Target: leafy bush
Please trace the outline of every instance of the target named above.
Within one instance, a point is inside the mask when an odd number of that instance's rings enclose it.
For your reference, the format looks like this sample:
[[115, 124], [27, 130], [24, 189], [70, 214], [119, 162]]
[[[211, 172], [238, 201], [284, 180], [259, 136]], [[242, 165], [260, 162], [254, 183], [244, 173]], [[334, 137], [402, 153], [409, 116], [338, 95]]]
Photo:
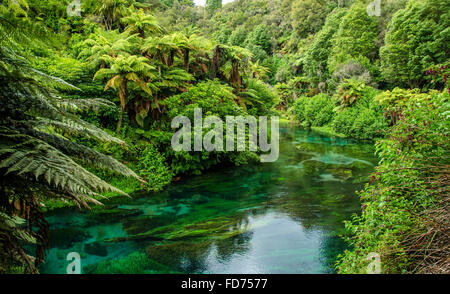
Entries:
[[306, 106], [309, 102], [310, 98], [303, 96], [299, 97], [294, 103], [293, 108], [293, 112], [295, 117], [299, 122], [303, 122], [306, 121], [305, 111], [306, 107]]
[[372, 109], [366, 108], [359, 111], [357, 118], [353, 117], [354, 121], [350, 132], [351, 136], [360, 139], [371, 139], [383, 137], [387, 128], [387, 125], [383, 116], [383, 114]]
[[296, 100], [293, 107], [293, 111], [294, 115], [300, 122], [304, 123], [308, 126], [324, 126], [332, 120], [333, 116], [334, 102], [325, 94], [320, 94], [310, 98], [303, 96]]
[[309, 125], [314, 126], [322, 126], [328, 123], [332, 120], [333, 116], [334, 102], [325, 94], [319, 94], [319, 95], [312, 97], [309, 101], [305, 108], [304, 114]]
[[[187, 92], [170, 97], [163, 102], [167, 105], [169, 120], [179, 115], [188, 117], [194, 123], [194, 108], [201, 108], [203, 117], [215, 115], [225, 121], [226, 116], [243, 116], [247, 115], [242, 108], [238, 107], [234, 101], [236, 97], [229, 86], [224, 85], [217, 81], [206, 81], [198, 84], [190, 88]], [[164, 149], [172, 170], [174, 174], [201, 174], [202, 171], [220, 163], [234, 163], [238, 152], [185, 152], [187, 151], [174, 152], [170, 146], [166, 146]], [[168, 128], [166, 132], [173, 134], [174, 130]], [[227, 128], [223, 126], [224, 131]]]
[[340, 111], [336, 114], [332, 124], [333, 130], [336, 132], [344, 134], [348, 136], [348, 135], [352, 134], [353, 124], [355, 120], [355, 117], [359, 116], [358, 115], [358, 109], [354, 108], [348, 108], [341, 111]]
[[427, 101], [409, 100], [403, 107], [403, 117], [390, 131], [390, 137], [377, 142], [377, 149], [382, 161], [371, 178], [371, 183], [360, 194], [363, 204], [363, 214], [346, 223], [346, 227], [353, 237], [347, 239], [354, 249], [346, 252], [341, 258], [337, 268], [340, 273], [365, 273], [368, 264], [367, 255], [373, 252], [380, 254], [383, 273], [407, 273], [448, 272], [448, 245], [448, 235], [446, 231], [449, 225], [448, 210], [448, 192], [444, 187], [448, 186], [448, 169], [449, 159], [448, 155], [450, 143], [448, 138], [450, 127], [448, 116], [450, 109], [450, 95], [441, 93], [430, 93]]
[[172, 178], [172, 173], [167, 166], [165, 159], [153, 145], [148, 145], [145, 149], [140, 152], [139, 159], [137, 166], [140, 176], [147, 181], [146, 189], [152, 191], [159, 191], [171, 182]]
[[[270, 109], [274, 107], [279, 98], [276, 92], [271, 88], [263, 82], [257, 79], [249, 79], [247, 82], [247, 91], [252, 91], [257, 99], [258, 103], [253, 103], [251, 108], [255, 108], [257, 111], [253, 115], [263, 115], [267, 114]], [[249, 109], [249, 113], [250, 111], [252, 109]]]
[[363, 96], [366, 86], [363, 82], [358, 80], [352, 79], [347, 79], [342, 82], [338, 87], [337, 92], [335, 96], [343, 107], [349, 107], [353, 105], [356, 101], [360, 100]]
[[337, 94], [334, 97], [341, 103], [341, 107], [338, 111], [333, 122], [333, 131], [359, 139], [373, 139], [383, 137], [387, 129], [387, 124], [384, 116], [383, 109], [374, 98], [377, 94], [377, 91], [371, 87], [366, 86], [363, 82], [355, 80], [345, 80], [339, 87]]

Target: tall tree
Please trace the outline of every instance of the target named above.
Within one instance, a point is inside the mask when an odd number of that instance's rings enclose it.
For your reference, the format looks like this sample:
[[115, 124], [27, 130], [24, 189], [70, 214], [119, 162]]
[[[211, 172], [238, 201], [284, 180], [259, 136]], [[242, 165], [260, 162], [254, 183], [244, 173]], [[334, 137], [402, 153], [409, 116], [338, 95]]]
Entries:
[[206, 7], [209, 12], [213, 12], [220, 8], [222, 8], [222, 0], [206, 0]]
[[146, 38], [146, 33], [152, 35], [159, 34], [164, 30], [159, 26], [158, 22], [154, 16], [148, 13], [145, 13], [143, 9], [138, 9], [140, 10], [132, 14], [121, 19], [121, 22], [127, 25], [126, 31], [132, 34], [137, 33], [142, 38]]
[[378, 33], [377, 28], [377, 20], [375, 16], [369, 16], [367, 13], [367, 5], [362, 1], [358, 1], [352, 5], [343, 18], [340, 24], [339, 29], [333, 39], [332, 53], [329, 59], [328, 67], [330, 72], [331, 73], [335, 71], [338, 65], [346, 63], [350, 61], [356, 61], [367, 68], [374, 72], [375, 70], [373, 63], [378, 57], [378, 50], [376, 42]]
[[424, 75], [427, 68], [435, 64], [444, 63], [450, 59], [450, 50], [448, 44], [450, 44], [450, 15], [449, 2], [445, 0], [426, 0], [422, 1], [410, 0], [406, 8], [399, 11], [395, 14], [389, 26], [385, 41], [385, 46], [381, 48], [380, 53], [382, 64], [382, 72], [385, 79], [394, 85], [403, 86], [414, 88], [423, 86], [426, 83]]
[[120, 118], [117, 126], [117, 130], [120, 130], [122, 123], [124, 110], [129, 99], [128, 83], [131, 82], [135, 83], [138, 87], [150, 95], [154, 94], [147, 84], [147, 78], [154, 77], [154, 73], [152, 72], [155, 68], [147, 63], [149, 62], [145, 57], [132, 55], [131, 56], [119, 55], [116, 59], [106, 55], [101, 58], [106, 61], [112, 68], [107, 68], [101, 69], [95, 74], [94, 79], [103, 79], [107, 78], [110, 79], [106, 82], [105, 89], [111, 88], [118, 90], [121, 108]]
[[118, 29], [120, 26], [120, 19], [128, 13], [128, 7], [135, 1], [129, 0], [99, 0], [97, 6], [96, 12], [101, 18], [102, 22], [104, 25], [106, 30]]
[[120, 34], [118, 30], [105, 31], [99, 29], [93, 34], [92, 38], [85, 40], [82, 44], [82, 49], [78, 57], [84, 59], [89, 62], [92, 67], [96, 69], [105, 67], [105, 61], [101, 58], [105, 55], [116, 57], [120, 54], [124, 54], [131, 53], [134, 44], [136, 35], [130, 35], [127, 33]]
[[319, 84], [321, 82], [325, 82], [329, 77], [328, 60], [330, 56], [332, 47], [333, 45], [332, 40], [339, 28], [340, 22], [346, 13], [346, 9], [337, 9], [329, 14], [323, 27], [314, 37], [314, 39], [305, 52], [304, 63], [304, 70], [306, 74], [315, 85]]
[[326, 0], [295, 0], [292, 4], [291, 14], [292, 24], [293, 29], [296, 34], [301, 37], [305, 37], [309, 34], [317, 32], [322, 26], [329, 11]]

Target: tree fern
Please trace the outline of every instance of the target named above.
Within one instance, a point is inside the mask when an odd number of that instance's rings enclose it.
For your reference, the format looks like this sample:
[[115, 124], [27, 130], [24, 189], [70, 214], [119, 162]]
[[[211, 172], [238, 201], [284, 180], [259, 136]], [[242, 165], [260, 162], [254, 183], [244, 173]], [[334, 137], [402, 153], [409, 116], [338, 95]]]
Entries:
[[[100, 153], [83, 145], [70, 141], [72, 135], [125, 145], [123, 141], [96, 127], [80, 119], [75, 112], [104, 107], [113, 107], [112, 103], [101, 99], [79, 100], [61, 99], [55, 89], [78, 89], [58, 78], [48, 75], [33, 68], [27, 58], [18, 53], [21, 39], [15, 37], [21, 34], [5, 30], [3, 24], [6, 20], [0, 16], [0, 61], [0, 239], [0, 272], [7, 272], [12, 267], [24, 267], [27, 272], [36, 273], [36, 265], [43, 261], [48, 242], [48, 226], [40, 209], [44, 201], [50, 199], [60, 199], [73, 202], [80, 207], [89, 208], [89, 204], [101, 204], [94, 198], [99, 192], [110, 191], [125, 195], [125, 193], [109, 184], [84, 168], [88, 166], [111, 170], [125, 176], [132, 177], [142, 181], [132, 170], [111, 157]], [[27, 256], [21, 247], [24, 241], [37, 244], [35, 257]], [[1, 3], [0, 11], [6, 5]], [[18, 19], [11, 19], [13, 24]], [[23, 222], [16, 217], [21, 216]]]

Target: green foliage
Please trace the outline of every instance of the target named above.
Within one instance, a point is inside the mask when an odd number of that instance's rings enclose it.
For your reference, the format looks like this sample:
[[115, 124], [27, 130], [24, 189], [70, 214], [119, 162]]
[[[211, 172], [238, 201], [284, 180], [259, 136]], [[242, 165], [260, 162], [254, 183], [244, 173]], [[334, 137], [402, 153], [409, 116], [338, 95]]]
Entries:
[[[253, 115], [265, 115], [276, 105], [278, 101], [278, 97], [276, 92], [271, 88], [261, 81], [257, 79], [248, 79], [246, 85], [247, 91], [253, 96], [251, 97], [257, 101], [253, 103], [248, 110], [250, 114], [251, 111]], [[253, 108], [257, 111], [252, 111]]]
[[306, 106], [308, 105], [310, 98], [305, 96], [302, 96], [298, 98], [293, 105], [293, 113], [296, 119], [301, 122], [305, 122], [307, 119], [305, 112]]
[[305, 72], [309, 78], [317, 84], [320, 82], [325, 82], [329, 77], [328, 60], [330, 57], [330, 52], [333, 45], [332, 40], [339, 28], [340, 23], [342, 19], [346, 14], [346, 9], [336, 9], [328, 15], [324, 25], [320, 31], [315, 36], [313, 41], [306, 51], [304, 59], [305, 67]]
[[[35, 272], [34, 265], [18, 244], [33, 241], [39, 249], [36, 253], [37, 263], [41, 262], [44, 255], [46, 225], [41, 214], [41, 202], [49, 209], [67, 206], [61, 200], [84, 206], [97, 202], [104, 196], [122, 195], [143, 188], [157, 192], [171, 182], [173, 176], [199, 174], [217, 164], [245, 164], [258, 161], [258, 154], [250, 152], [174, 152], [169, 144], [174, 131], [168, 123], [179, 114], [193, 119], [194, 108], [202, 108], [204, 116], [215, 115], [223, 119], [228, 115], [267, 115], [292, 109], [295, 118], [305, 125], [359, 139], [386, 138], [378, 144], [383, 160], [378, 186], [370, 186], [361, 195], [368, 204], [364, 214], [348, 227], [357, 235], [353, 245], [358, 251], [347, 253], [340, 266], [341, 272], [363, 271], [364, 259], [355, 253], [379, 249], [387, 259], [387, 271], [400, 272], [413, 265], [414, 254], [404, 246], [402, 236], [421, 222], [411, 213], [432, 203], [427, 192], [432, 190], [418, 171], [419, 161], [408, 156], [443, 158], [448, 126], [448, 97], [439, 92], [426, 92], [431, 88], [448, 91], [449, 29], [449, 12], [447, 0], [382, 0], [382, 17], [370, 17], [366, 10], [368, 0], [257, 0], [235, 1], [223, 6], [221, 0], [208, 0], [206, 8], [195, 6], [191, 0], [138, 1], [118, 0], [82, 1], [81, 17], [68, 17], [66, 9], [69, 1], [8, 0], [0, 2], [0, 138], [0, 170], [2, 174], [0, 194], [0, 272], [15, 271]], [[150, 272], [155, 265], [137, 254], [118, 261], [131, 264], [127, 271]], [[111, 262], [91, 271], [118, 271]], [[21, 215], [29, 209], [35, 213], [23, 222], [11, 215]], [[390, 169], [408, 167], [393, 175]], [[111, 135], [117, 122], [116, 137]], [[396, 87], [418, 88], [413, 91]], [[139, 177], [147, 179], [146, 186]], [[27, 227], [40, 229], [32, 232]], [[114, 106], [120, 103], [121, 111]]]
[[329, 11], [329, 7], [327, 5], [327, 1], [319, 0], [294, 0], [292, 6], [291, 18], [293, 19], [292, 26], [294, 31], [298, 36], [302, 37], [306, 37], [308, 34], [317, 32], [322, 26]]
[[377, 92], [372, 88], [367, 86], [362, 82], [355, 80], [346, 80], [338, 86], [338, 90], [334, 97], [340, 103], [341, 107], [336, 109], [337, 113], [332, 124], [335, 131], [358, 139], [371, 139], [380, 138], [385, 135], [387, 127], [387, 123], [383, 114], [383, 108], [379, 106], [375, 98]]
[[229, 43], [234, 46], [238, 46], [244, 44], [244, 43], [247, 38], [247, 32], [243, 26], [241, 26], [232, 32], [229, 39]]
[[162, 28], [159, 26], [158, 22], [154, 16], [148, 13], [145, 13], [143, 9], [139, 9], [139, 11], [131, 14], [131, 15], [123, 17], [121, 20], [122, 23], [127, 25], [126, 31], [131, 34], [137, 33], [140, 37], [145, 38], [147, 34], [158, 34], [162, 32]]
[[359, 111], [356, 107], [354, 108], [347, 108], [341, 111], [337, 112], [334, 119], [332, 123], [333, 129], [334, 130], [343, 134], [348, 135], [352, 135], [353, 125], [360, 112]]
[[386, 44], [380, 51], [382, 66], [382, 71], [384, 78], [392, 84], [398, 86], [407, 86], [413, 88], [423, 87], [427, 79], [423, 76], [425, 72], [431, 65], [447, 62], [450, 57], [448, 46], [450, 42], [450, 14], [448, 1], [444, 0], [427, 0], [421, 1], [415, 0], [411, 0], [405, 9], [399, 10], [393, 17], [386, 35]]
[[349, 107], [353, 105], [357, 101], [361, 99], [367, 86], [362, 82], [354, 79], [350, 79], [342, 82], [338, 87], [337, 92], [335, 96], [340, 102], [343, 107]]
[[325, 94], [319, 94], [319, 95], [312, 97], [309, 102], [305, 107], [305, 114], [306, 120], [310, 126], [322, 126], [330, 122], [333, 116], [334, 102]]
[[[379, 138], [384, 136], [387, 128], [387, 123], [383, 114], [383, 110], [374, 99], [378, 92], [372, 88], [367, 86], [362, 82], [354, 80], [347, 80], [341, 84], [337, 94], [331, 99], [325, 94], [320, 94], [311, 98], [302, 96], [295, 101], [293, 108], [293, 113], [296, 119], [307, 126], [316, 127], [328, 126], [335, 133], [359, 139], [372, 139]], [[339, 103], [341, 107], [335, 107], [335, 102]]]
[[[246, 112], [235, 103], [236, 98], [231, 87], [222, 84], [217, 81], [206, 81], [198, 84], [190, 88], [187, 92], [170, 97], [164, 101], [168, 109], [168, 116], [171, 119], [177, 116], [186, 116], [194, 123], [194, 108], [201, 108], [203, 116], [216, 116], [220, 118], [225, 122], [226, 116], [246, 116]], [[255, 161], [258, 157], [251, 153], [239, 154], [242, 152], [188, 152], [184, 151], [178, 152], [174, 152], [171, 148], [167, 148], [165, 154], [171, 163], [170, 168], [174, 174], [199, 174], [203, 171], [221, 162], [229, 162], [237, 165], [251, 161]], [[171, 133], [169, 138], [173, 135], [174, 130], [167, 131]], [[166, 146], [170, 143], [170, 139], [165, 142]], [[222, 125], [224, 131], [226, 126]], [[262, 93], [268, 94], [270, 99], [270, 93]], [[191, 137], [193, 141], [193, 135]]]
[[246, 43], [249, 45], [257, 46], [264, 50], [267, 54], [271, 54], [271, 40], [267, 26], [261, 24], [256, 27], [253, 31], [249, 33], [246, 39]]
[[309, 126], [319, 127], [325, 125], [331, 121], [333, 117], [334, 102], [325, 94], [320, 94], [310, 98], [302, 96], [294, 103], [294, 107], [293, 111], [296, 118], [305, 123]]
[[442, 229], [449, 226], [445, 210], [447, 189], [440, 189], [449, 183], [446, 178], [447, 168], [443, 167], [449, 163], [448, 150], [449, 146], [448, 142], [449, 122], [448, 118], [449, 106], [449, 95], [441, 93], [431, 93], [427, 102], [420, 102], [421, 99], [409, 99], [403, 107], [402, 118], [392, 129], [389, 137], [378, 142], [377, 149], [382, 160], [375, 173], [371, 178], [371, 182], [360, 194], [364, 209], [362, 216], [355, 216], [352, 222], [347, 222], [346, 227], [355, 236], [349, 239], [354, 251], [346, 251], [338, 264], [338, 272], [343, 273], [365, 273], [368, 263], [367, 256], [371, 251], [380, 254], [383, 273], [413, 273], [442, 272], [446, 266], [442, 257], [448, 255], [448, 250], [439, 242], [448, 242], [448, 237]]
[[218, 9], [222, 7], [222, 0], [206, 0], [206, 9], [207, 7], [208, 11], [213, 12]]
[[[9, 28], [9, 22], [0, 17], [0, 60], [0, 105], [0, 124], [0, 166], [1, 178], [0, 211], [2, 219], [7, 225], [0, 228], [1, 259], [6, 268], [21, 266], [31, 273], [37, 272], [36, 266], [43, 261], [48, 243], [48, 226], [43, 217], [41, 210], [42, 202], [48, 199], [58, 199], [72, 202], [79, 206], [88, 208], [90, 204], [100, 204], [94, 197], [99, 192], [111, 191], [124, 195], [128, 195], [86, 170], [88, 166], [109, 170], [121, 175], [140, 179], [133, 171], [115, 159], [76, 142], [72, 138], [96, 139], [100, 141], [125, 145], [123, 141], [96, 127], [80, 119], [74, 113], [80, 110], [97, 109], [101, 106], [111, 106], [110, 102], [100, 99], [87, 100], [64, 99], [58, 96], [55, 89], [73, 90], [77, 88], [60, 79], [36, 70], [28, 60], [16, 50], [23, 38], [23, 32]], [[36, 262], [31, 262], [32, 258], [23, 252], [21, 241], [30, 241], [22, 231], [36, 239]], [[26, 228], [19, 227], [13, 215], [23, 215], [26, 223]]]
[[369, 139], [380, 138], [385, 135], [385, 131], [387, 126], [384, 118], [382, 113], [373, 109], [367, 108], [363, 108], [358, 111], [358, 116], [352, 118], [354, 121], [352, 127], [350, 131], [351, 136], [360, 139]]
[[146, 256], [145, 253], [135, 252], [123, 258], [112, 260], [107, 261], [88, 266], [84, 269], [84, 273], [89, 274], [151, 274], [157, 272], [157, 270], [167, 269], [163, 266], [153, 261]]
[[171, 182], [172, 178], [172, 174], [166, 165], [165, 159], [154, 146], [150, 145], [140, 152], [137, 168], [141, 177], [147, 181], [146, 189], [153, 191], [159, 191]]
[[371, 63], [377, 59], [377, 49], [376, 42], [378, 33], [377, 28], [376, 18], [368, 15], [366, 9], [368, 6], [361, 1], [356, 1], [348, 10], [341, 22], [338, 30], [333, 40], [332, 54], [329, 58], [328, 66], [330, 73], [334, 72], [339, 64], [344, 64], [352, 60], [356, 61], [370, 70], [368, 71], [375, 72]]

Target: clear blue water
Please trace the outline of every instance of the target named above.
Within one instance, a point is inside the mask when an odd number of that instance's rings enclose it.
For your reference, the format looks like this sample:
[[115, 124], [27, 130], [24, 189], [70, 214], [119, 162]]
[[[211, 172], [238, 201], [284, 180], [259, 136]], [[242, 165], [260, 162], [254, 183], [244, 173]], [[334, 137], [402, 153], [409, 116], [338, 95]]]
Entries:
[[171, 185], [164, 192], [136, 194], [131, 199], [117, 198], [107, 201], [104, 208], [94, 208], [91, 212], [74, 209], [58, 210], [47, 217], [51, 227], [51, 247], [45, 262], [41, 267], [41, 273], [65, 273], [67, 264], [66, 257], [69, 252], [80, 252], [83, 273], [310, 273], [333, 273], [336, 256], [346, 248], [340, 236], [344, 231], [343, 221], [350, 219], [351, 215], [360, 211], [360, 203], [355, 191], [361, 189], [377, 162], [372, 145], [339, 138], [329, 137], [294, 127], [281, 128], [280, 157], [277, 162], [256, 165], [215, 169], [200, 176], [190, 177]]

